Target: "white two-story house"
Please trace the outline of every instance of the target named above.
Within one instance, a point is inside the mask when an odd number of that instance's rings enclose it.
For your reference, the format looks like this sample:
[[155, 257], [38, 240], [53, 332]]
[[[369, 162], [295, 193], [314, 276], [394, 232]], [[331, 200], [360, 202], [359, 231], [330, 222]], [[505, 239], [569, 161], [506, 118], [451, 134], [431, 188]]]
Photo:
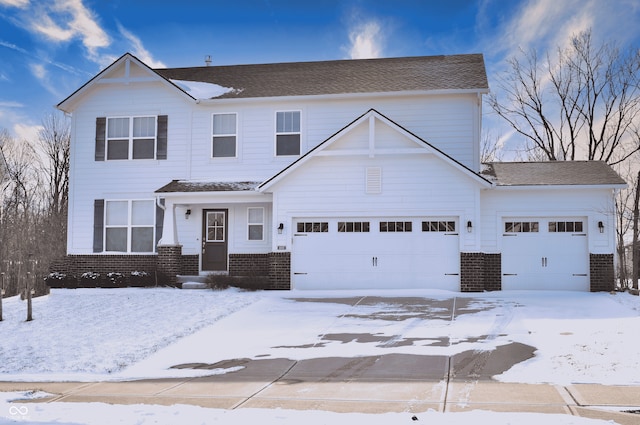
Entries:
[[162, 282], [175, 283], [176, 276], [227, 273], [233, 276], [263, 276], [272, 289], [434, 288], [457, 291], [529, 289], [609, 290], [613, 287], [615, 234], [614, 194], [625, 182], [602, 162], [480, 163], [482, 96], [489, 91], [482, 54], [162, 69], [153, 69], [127, 53], [57, 105], [72, 117], [72, 134], [67, 256], [58, 266], [76, 275], [88, 271], [128, 273], [137, 269], [157, 274]]

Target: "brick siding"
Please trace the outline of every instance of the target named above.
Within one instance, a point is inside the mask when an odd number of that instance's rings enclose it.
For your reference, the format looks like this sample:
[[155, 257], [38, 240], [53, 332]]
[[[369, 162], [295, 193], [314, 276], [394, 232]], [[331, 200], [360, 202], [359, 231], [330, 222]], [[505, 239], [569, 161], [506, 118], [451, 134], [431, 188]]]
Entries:
[[590, 288], [591, 292], [608, 291], [614, 290], [615, 286], [615, 280], [614, 261], [613, 254], [590, 254]]
[[74, 278], [79, 281], [82, 274], [87, 272], [100, 273], [101, 280], [105, 280], [108, 273], [121, 273], [127, 280], [133, 271], [146, 272], [151, 276], [155, 276], [157, 269], [157, 255], [68, 255], [52, 262], [49, 267], [50, 272], [58, 272], [66, 274], [70, 279]]
[[182, 245], [160, 245], [158, 248], [157, 269], [158, 275], [160, 280], [171, 286], [175, 286], [177, 281], [176, 276], [182, 273]]
[[247, 276], [268, 277], [268, 287], [264, 289], [283, 290], [291, 289], [290, 278], [291, 269], [290, 266], [290, 253], [287, 252], [283, 253], [253, 254], [229, 254], [229, 276]]
[[192, 276], [197, 276], [199, 273], [199, 263], [200, 259], [198, 254], [193, 255], [182, 255], [181, 275]]
[[271, 285], [271, 289], [287, 290], [291, 289], [291, 256], [290, 252], [273, 252], [269, 254], [269, 280]]
[[461, 292], [476, 292], [501, 290], [501, 254], [472, 253], [462, 252], [460, 260], [460, 288]]

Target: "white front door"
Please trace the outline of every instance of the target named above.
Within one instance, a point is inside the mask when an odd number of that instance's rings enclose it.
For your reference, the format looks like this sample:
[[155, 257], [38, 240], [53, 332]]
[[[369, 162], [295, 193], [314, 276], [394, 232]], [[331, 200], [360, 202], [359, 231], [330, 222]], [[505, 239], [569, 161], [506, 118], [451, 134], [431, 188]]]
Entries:
[[294, 221], [294, 234], [292, 258], [293, 287], [297, 289], [353, 289], [430, 288], [459, 290], [460, 253], [457, 218], [417, 218], [413, 217], [355, 218], [344, 218], [299, 219]]
[[572, 290], [589, 291], [589, 262], [587, 232], [587, 222], [585, 218], [565, 217], [544, 218], [539, 216], [529, 218], [507, 218], [503, 220], [502, 249], [502, 290], [529, 290], [533, 289], [556, 290]]

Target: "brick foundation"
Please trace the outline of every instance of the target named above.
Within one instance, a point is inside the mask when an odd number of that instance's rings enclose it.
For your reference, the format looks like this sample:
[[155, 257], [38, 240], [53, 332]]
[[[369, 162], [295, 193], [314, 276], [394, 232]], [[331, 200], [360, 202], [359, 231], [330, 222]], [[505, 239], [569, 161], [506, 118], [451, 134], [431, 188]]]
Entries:
[[192, 276], [197, 276], [199, 273], [199, 262], [200, 260], [199, 255], [195, 254], [196, 255], [182, 255], [181, 275]]
[[60, 272], [65, 274], [71, 279], [79, 279], [83, 273], [90, 272], [99, 273], [102, 279], [106, 278], [106, 275], [113, 272], [120, 273], [128, 279], [131, 273], [135, 271], [148, 273], [152, 277], [155, 284], [155, 277], [157, 269], [157, 255], [68, 255], [52, 262], [49, 268], [51, 272]]
[[159, 278], [168, 285], [175, 286], [177, 281], [176, 276], [182, 273], [182, 245], [158, 245], [157, 271]]
[[291, 289], [291, 252], [273, 252], [269, 254], [269, 280], [271, 285], [271, 289], [287, 290]]
[[590, 292], [609, 291], [615, 290], [615, 275], [613, 254], [590, 254]]
[[290, 253], [287, 252], [283, 253], [253, 254], [229, 254], [229, 276], [245, 276], [268, 277], [268, 287], [264, 289], [283, 290], [287, 290], [291, 288], [290, 275]]
[[501, 254], [471, 253], [462, 252], [460, 259], [460, 288], [461, 292], [472, 292], [493, 291], [501, 289]]

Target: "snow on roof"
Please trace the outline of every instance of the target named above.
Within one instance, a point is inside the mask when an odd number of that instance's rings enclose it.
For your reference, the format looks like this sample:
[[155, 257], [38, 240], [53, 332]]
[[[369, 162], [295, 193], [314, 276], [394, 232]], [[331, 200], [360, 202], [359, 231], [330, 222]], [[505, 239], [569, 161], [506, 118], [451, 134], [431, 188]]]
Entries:
[[216, 98], [228, 93], [236, 91], [236, 89], [221, 86], [217, 84], [205, 82], [178, 80], [171, 79], [170, 81], [184, 91], [196, 99], [207, 99]]

